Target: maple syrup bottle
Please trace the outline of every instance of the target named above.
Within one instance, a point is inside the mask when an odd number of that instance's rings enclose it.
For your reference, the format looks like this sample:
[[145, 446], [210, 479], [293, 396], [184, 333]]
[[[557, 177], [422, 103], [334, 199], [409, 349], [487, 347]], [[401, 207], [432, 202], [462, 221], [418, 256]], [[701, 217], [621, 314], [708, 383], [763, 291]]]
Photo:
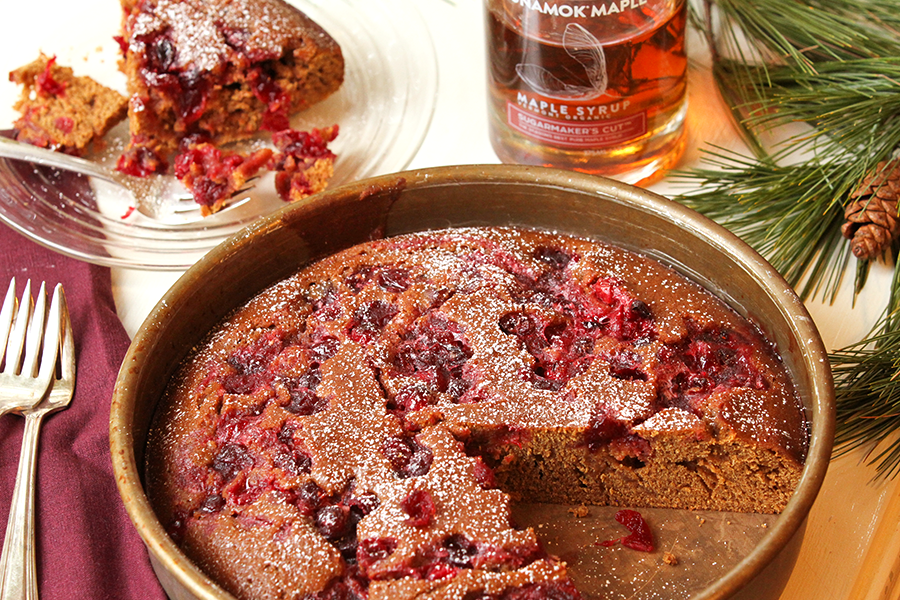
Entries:
[[485, 0], [488, 68], [488, 97], [491, 144], [502, 162], [551, 166], [607, 176], [630, 183], [650, 183], [676, 163], [684, 148], [687, 58], [685, 52], [686, 0]]

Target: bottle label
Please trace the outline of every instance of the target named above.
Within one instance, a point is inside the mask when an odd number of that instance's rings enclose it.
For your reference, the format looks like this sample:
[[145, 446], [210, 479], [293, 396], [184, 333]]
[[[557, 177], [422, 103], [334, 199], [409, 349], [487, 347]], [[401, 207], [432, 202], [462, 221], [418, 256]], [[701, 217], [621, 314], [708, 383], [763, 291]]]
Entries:
[[[582, 121], [564, 120], [529, 111], [509, 102], [507, 106], [507, 122], [510, 127], [531, 138], [554, 146], [575, 149], [602, 148], [616, 146], [645, 134], [647, 130], [646, 112], [642, 112], [622, 118], [610, 118], [600, 121]], [[557, 107], [557, 114], [566, 114], [571, 110], [575, 112], [589, 107], [561, 105]], [[593, 105], [591, 109], [599, 108]]]

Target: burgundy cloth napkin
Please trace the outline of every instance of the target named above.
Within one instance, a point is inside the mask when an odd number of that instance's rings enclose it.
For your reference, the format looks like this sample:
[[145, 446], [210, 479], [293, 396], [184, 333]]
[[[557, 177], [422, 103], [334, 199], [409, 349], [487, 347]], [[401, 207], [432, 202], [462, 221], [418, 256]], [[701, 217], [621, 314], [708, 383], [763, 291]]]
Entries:
[[[16, 276], [18, 297], [30, 277], [35, 294], [42, 280], [46, 282], [49, 294], [57, 282], [64, 286], [71, 315], [77, 359], [76, 392], [68, 409], [46, 417], [42, 428], [37, 469], [36, 512], [36, 560], [41, 600], [102, 599], [164, 600], [165, 596], [151, 569], [147, 553], [125, 511], [116, 488], [108, 446], [108, 427], [111, 397], [116, 374], [130, 342], [115, 311], [109, 269], [79, 261], [39, 246], [5, 225], [0, 225], [0, 296], [5, 295], [11, 276]], [[18, 462], [24, 419], [11, 413], [0, 418], [0, 533], [5, 531]]]

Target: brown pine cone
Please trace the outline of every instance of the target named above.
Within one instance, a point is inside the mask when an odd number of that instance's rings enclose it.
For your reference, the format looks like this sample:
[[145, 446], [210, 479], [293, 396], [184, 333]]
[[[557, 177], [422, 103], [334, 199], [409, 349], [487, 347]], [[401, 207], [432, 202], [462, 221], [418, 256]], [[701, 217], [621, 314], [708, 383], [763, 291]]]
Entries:
[[895, 159], [889, 163], [885, 161], [879, 163], [874, 170], [865, 177], [857, 189], [850, 194], [851, 201], [845, 208], [845, 221], [841, 230], [844, 237], [850, 239], [851, 251], [858, 259], [867, 260], [875, 258], [889, 248], [892, 242], [900, 236], [900, 218], [898, 218], [898, 199], [900, 199], [900, 159]]

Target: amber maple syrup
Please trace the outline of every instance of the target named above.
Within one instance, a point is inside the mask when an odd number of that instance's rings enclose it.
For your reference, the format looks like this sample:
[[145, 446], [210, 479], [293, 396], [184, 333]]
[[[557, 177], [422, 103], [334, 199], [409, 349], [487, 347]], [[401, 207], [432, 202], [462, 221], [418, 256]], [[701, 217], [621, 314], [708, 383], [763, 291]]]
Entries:
[[648, 183], [677, 161], [684, 147], [687, 60], [685, 50], [686, 3], [682, 0], [632, 0], [555, 2], [532, 0], [486, 0], [489, 106], [491, 142], [499, 158], [505, 162], [551, 166], [613, 177], [631, 183]]

